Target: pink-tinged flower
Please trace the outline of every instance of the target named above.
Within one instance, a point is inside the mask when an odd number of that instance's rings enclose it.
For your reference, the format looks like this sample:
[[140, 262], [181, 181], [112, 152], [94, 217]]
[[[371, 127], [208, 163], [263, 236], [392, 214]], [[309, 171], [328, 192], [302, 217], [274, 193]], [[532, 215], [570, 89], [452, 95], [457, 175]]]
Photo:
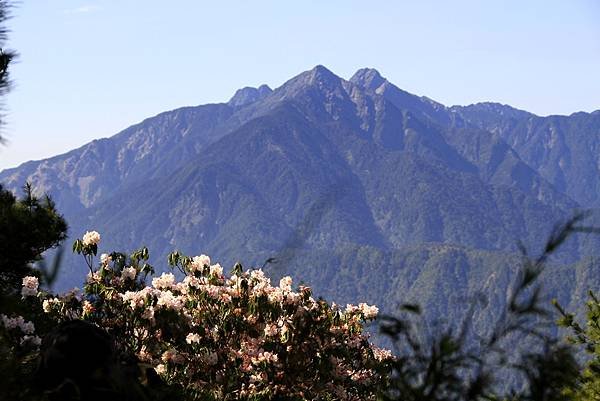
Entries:
[[38, 336], [26, 335], [24, 336], [23, 336], [20, 342], [21, 345], [26, 345], [24, 344], [30, 345], [35, 347], [39, 347], [40, 346], [42, 341], [40, 337]]
[[94, 312], [95, 309], [93, 305], [87, 300], [85, 300], [82, 305], [83, 313], [84, 316], [88, 315]]
[[273, 363], [277, 363], [278, 361], [278, 355], [274, 353], [266, 351], [262, 352], [260, 352], [256, 357], [252, 357], [251, 360], [254, 365], [258, 365], [263, 362], [268, 363], [266, 364]]
[[1, 315], [0, 316], [0, 321], [2, 322], [3, 326], [7, 328], [8, 329], [13, 329], [17, 327], [17, 323], [16, 319], [12, 318], [10, 318], [7, 316], [3, 314]]
[[137, 273], [137, 271], [135, 267], [124, 267], [121, 273], [121, 277], [123, 280], [127, 280], [127, 279], [131, 280], [135, 280]]
[[113, 286], [118, 287], [122, 285], [124, 281], [124, 279], [120, 277], [116, 276], [113, 276], [110, 280], [110, 284]]
[[37, 277], [31, 276], [27, 276], [22, 279], [22, 286], [21, 295], [24, 297], [32, 296], [36, 296], [38, 292], [39, 282]]
[[371, 345], [375, 359], [379, 361], [390, 359], [393, 357], [392, 352], [389, 350], [380, 348], [374, 345]]
[[167, 370], [166, 366], [163, 364], [159, 364], [154, 368], [157, 374], [162, 375], [166, 374]]
[[89, 272], [86, 277], [86, 282], [91, 284], [95, 283], [99, 283], [101, 280], [100, 274], [97, 272]]
[[267, 323], [264, 330], [265, 336], [270, 337], [276, 336], [278, 332], [278, 329], [276, 325], [272, 323]]
[[171, 362], [176, 364], [183, 363], [186, 359], [173, 348], [167, 350], [162, 354], [161, 359], [164, 363]]
[[82, 242], [84, 246], [97, 245], [100, 241], [101, 237], [99, 233], [95, 231], [86, 231], [86, 232], [83, 237]]
[[29, 321], [23, 321], [23, 318], [19, 316], [20, 320], [19, 322], [19, 326], [22, 332], [26, 334], [32, 334], [35, 330], [34, 323]]
[[268, 378], [265, 372], [258, 372], [249, 376], [251, 377], [249, 378], [251, 383], [258, 383], [266, 381]]
[[290, 276], [285, 276], [280, 280], [280, 284], [279, 287], [284, 291], [291, 291], [292, 279]]
[[143, 346], [139, 352], [138, 351], [137, 355], [140, 360], [141, 361], [146, 362], [151, 361], [152, 357], [152, 355], [150, 354], [145, 346]]
[[360, 303], [359, 306], [360, 311], [362, 312], [366, 320], [367, 319], [374, 319], [377, 315], [379, 310], [376, 305], [370, 306], [365, 303]]
[[181, 284], [184, 286], [187, 286], [192, 287], [198, 289], [203, 283], [201, 282], [203, 281], [198, 278], [194, 276], [186, 276], [183, 280]]
[[346, 306], [345, 313], [348, 314], [352, 314], [357, 312], [361, 309], [359, 307], [351, 304], [347, 304]]
[[199, 343], [200, 341], [200, 337], [198, 334], [194, 333], [189, 333], [186, 337], [186, 342], [189, 344], [195, 343]]
[[8, 329], [13, 329], [18, 327], [24, 334], [31, 334], [35, 331], [35, 327], [33, 323], [29, 321], [25, 321], [23, 317], [18, 315], [12, 318], [2, 314], [0, 316], [0, 320], [4, 326]]
[[101, 263], [105, 266], [109, 264], [112, 260], [111, 256], [109, 254], [103, 253], [102, 255], [101, 253], [100, 259]]

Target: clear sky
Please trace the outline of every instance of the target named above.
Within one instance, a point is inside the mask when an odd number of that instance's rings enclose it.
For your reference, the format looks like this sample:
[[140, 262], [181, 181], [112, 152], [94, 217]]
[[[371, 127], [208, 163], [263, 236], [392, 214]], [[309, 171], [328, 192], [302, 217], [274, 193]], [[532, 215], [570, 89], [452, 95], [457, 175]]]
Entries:
[[0, 169], [15, 166], [27, 160], [45, 158], [80, 146], [93, 139], [110, 136], [130, 125], [160, 112], [182, 106], [227, 101], [237, 88], [265, 83], [274, 88], [299, 73], [320, 63], [347, 79], [360, 67], [375, 67], [393, 83], [412, 93], [427, 96], [447, 105], [492, 101], [505, 103], [542, 115], [600, 110], [600, 0], [388, 1], [317, 0], [313, 1], [91, 0], [25, 0], [14, 10], [9, 45], [20, 53], [20, 60], [12, 69], [15, 87], [5, 100], [7, 116], [3, 134], [10, 142], [0, 149]]

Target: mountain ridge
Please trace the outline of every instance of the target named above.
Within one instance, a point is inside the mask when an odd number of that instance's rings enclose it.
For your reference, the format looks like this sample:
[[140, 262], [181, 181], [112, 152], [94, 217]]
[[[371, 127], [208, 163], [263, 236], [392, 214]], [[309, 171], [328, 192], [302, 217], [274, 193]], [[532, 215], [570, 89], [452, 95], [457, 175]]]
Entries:
[[[0, 181], [15, 192], [28, 179], [41, 192], [49, 192], [71, 224], [70, 236], [80, 236], [85, 230], [96, 229], [103, 234], [102, 250], [129, 250], [146, 244], [153, 253], [152, 263], [163, 265], [164, 256], [175, 247], [186, 253], [206, 253], [228, 265], [238, 260], [259, 266], [271, 256], [280, 261], [273, 269], [278, 274], [294, 274], [314, 285], [316, 293], [337, 301], [359, 295], [392, 308], [389, 299], [399, 300], [398, 291], [420, 296], [433, 318], [460, 314], [460, 306], [442, 305], [444, 295], [472, 296], [478, 282], [507, 286], [507, 255], [517, 255], [519, 239], [535, 254], [556, 222], [569, 218], [576, 209], [594, 207], [600, 196], [600, 182], [594, 175], [599, 165], [592, 152], [600, 145], [600, 115], [586, 113], [557, 119], [541, 117], [504, 105], [490, 103], [447, 107], [428, 98], [403, 91], [372, 69], [360, 69], [347, 81], [320, 65], [289, 80], [277, 88], [242, 88], [226, 103], [180, 108], [151, 117], [111, 137], [92, 142], [63, 155], [0, 172]], [[575, 236], [567, 242], [554, 263], [566, 266], [595, 253], [599, 241]], [[75, 258], [67, 257], [60, 287], [78, 285], [86, 272]], [[549, 277], [550, 289], [571, 300], [565, 293], [582, 294], [582, 281], [567, 283], [568, 292]], [[590, 148], [581, 159], [560, 165], [560, 158], [586, 147]], [[555, 147], [548, 146], [548, 127], [555, 127]], [[385, 272], [387, 280], [370, 277]], [[460, 285], [460, 276], [471, 284]], [[587, 171], [581, 179], [572, 178]], [[492, 307], [498, 307], [499, 294]]]

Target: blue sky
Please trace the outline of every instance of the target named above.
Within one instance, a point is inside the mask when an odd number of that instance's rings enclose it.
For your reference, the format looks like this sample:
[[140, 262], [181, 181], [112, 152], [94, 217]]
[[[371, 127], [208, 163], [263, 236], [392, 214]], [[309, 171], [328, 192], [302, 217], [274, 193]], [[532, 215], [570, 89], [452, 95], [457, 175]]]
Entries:
[[402, 89], [432, 98], [447, 105], [493, 100], [544, 115], [600, 110], [600, 2], [596, 0], [462, 1], [357, 1], [345, 0], [286, 1], [114, 0], [25, 0], [14, 10], [9, 45], [20, 53], [20, 60], [12, 69], [15, 88], [7, 98], [4, 135], [10, 142], [0, 149], [0, 169], [15, 166], [27, 160], [49, 157], [77, 147], [93, 139], [110, 136], [132, 124], [165, 110], [184, 106], [226, 101], [238, 87], [268, 84], [274, 88], [298, 73], [320, 63], [347, 79], [360, 67], [374, 67]]

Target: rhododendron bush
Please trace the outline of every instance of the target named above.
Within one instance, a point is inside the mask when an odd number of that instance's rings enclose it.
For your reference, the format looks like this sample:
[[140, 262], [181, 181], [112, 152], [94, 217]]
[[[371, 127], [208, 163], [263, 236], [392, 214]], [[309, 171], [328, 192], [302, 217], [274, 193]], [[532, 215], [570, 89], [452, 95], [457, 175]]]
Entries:
[[115, 338], [119, 353], [125, 358], [135, 358], [153, 368], [166, 383], [180, 386], [190, 398], [209, 399], [323, 399], [358, 400], [374, 399], [378, 388], [385, 379], [391, 353], [370, 344], [363, 330], [364, 324], [376, 318], [378, 308], [364, 304], [341, 307], [313, 298], [310, 288], [302, 285], [295, 287], [290, 277], [283, 277], [276, 286], [260, 269], [245, 270], [238, 263], [227, 276], [223, 268], [205, 255], [189, 257], [173, 252], [167, 262], [174, 273], [155, 274], [153, 267], [148, 264], [148, 250], [144, 248], [128, 256], [116, 252], [101, 255], [95, 262], [100, 236], [97, 232], [89, 232], [74, 243], [73, 250], [85, 258], [89, 271], [82, 293], [73, 291], [58, 297], [43, 292], [37, 293], [37, 282], [32, 279], [24, 280], [23, 297], [38, 298], [40, 308], [55, 322], [83, 319], [104, 329]]

